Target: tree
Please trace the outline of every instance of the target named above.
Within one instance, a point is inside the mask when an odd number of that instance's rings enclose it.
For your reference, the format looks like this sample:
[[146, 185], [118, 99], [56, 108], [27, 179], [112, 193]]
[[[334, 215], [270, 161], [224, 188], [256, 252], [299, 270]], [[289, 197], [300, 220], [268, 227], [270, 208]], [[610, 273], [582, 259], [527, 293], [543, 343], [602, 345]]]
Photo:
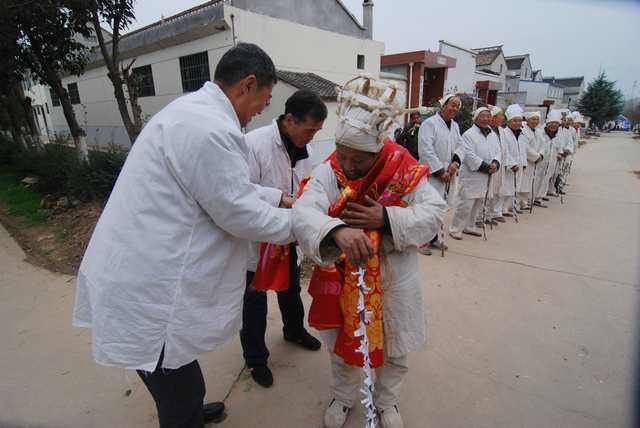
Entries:
[[623, 110], [624, 100], [622, 92], [615, 87], [615, 82], [607, 79], [604, 71], [602, 71], [599, 76], [590, 83], [578, 102], [577, 107], [581, 113], [591, 117], [596, 126], [601, 127], [607, 122], [615, 119]]
[[[135, 0], [90, 0], [90, 18], [99, 43], [100, 49], [108, 71], [108, 76], [114, 88], [114, 94], [121, 117], [131, 143], [134, 143], [143, 126], [142, 111], [139, 105], [136, 90], [136, 78], [130, 70], [136, 59], [130, 62], [126, 67], [120, 65], [120, 54], [119, 45], [122, 32], [127, 29], [135, 18], [133, 13]], [[111, 28], [113, 33], [109, 44], [105, 39], [100, 25], [101, 21], [106, 22]], [[126, 86], [129, 97], [129, 103], [132, 110], [130, 115], [125, 96], [124, 86]]]
[[10, 41], [15, 51], [15, 69], [22, 74], [29, 72], [39, 81], [49, 86], [58, 97], [80, 159], [88, 161], [88, 151], [85, 132], [78, 124], [67, 90], [62, 86], [61, 75], [68, 74], [80, 75], [84, 69], [87, 49], [81, 42], [81, 37], [89, 38], [92, 34], [92, 28], [87, 23], [85, 14], [77, 13], [83, 0], [40, 0], [36, 1], [20, 0], [4, 0], [2, 14], [0, 18], [0, 31], [8, 30], [11, 37]]

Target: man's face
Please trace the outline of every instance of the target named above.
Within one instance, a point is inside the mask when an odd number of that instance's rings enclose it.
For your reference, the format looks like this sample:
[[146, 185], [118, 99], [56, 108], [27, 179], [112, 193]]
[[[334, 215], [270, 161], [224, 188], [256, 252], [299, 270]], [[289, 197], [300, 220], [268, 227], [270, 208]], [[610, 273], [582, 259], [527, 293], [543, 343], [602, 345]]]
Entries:
[[242, 127], [246, 127], [253, 117], [261, 113], [269, 104], [274, 84], [272, 83], [259, 88], [257, 80], [254, 74], [246, 77], [236, 84], [238, 87], [238, 95], [236, 109], [237, 114]]
[[448, 121], [454, 119], [457, 115], [461, 107], [461, 100], [457, 97], [451, 97], [442, 109], [442, 115], [444, 119]]
[[488, 111], [482, 111], [478, 116], [475, 121], [475, 124], [482, 128], [485, 128], [489, 126], [491, 119], [491, 113]]
[[421, 124], [421, 115], [418, 113], [413, 113], [411, 116], [410, 121], [411, 125], [417, 125]]
[[491, 125], [495, 127], [500, 127], [504, 125], [505, 119], [503, 112], [501, 112], [491, 117]]
[[527, 119], [527, 123], [530, 128], [532, 129], [536, 129], [538, 126], [540, 122], [540, 119], [536, 116], [535, 116]]
[[546, 129], [550, 131], [548, 132], [554, 133], [558, 131], [560, 124], [557, 122], [551, 122], [547, 124], [546, 125]]
[[324, 121], [317, 121], [307, 115], [303, 121], [298, 121], [292, 114], [288, 113], [283, 120], [283, 124], [286, 134], [294, 145], [299, 148], [302, 148], [312, 141], [317, 132], [322, 129]]
[[515, 117], [508, 121], [508, 125], [510, 129], [515, 130], [521, 129], [522, 127], [522, 118], [520, 117]]
[[336, 158], [340, 166], [348, 179], [353, 180], [364, 177], [374, 165], [378, 157], [378, 153], [372, 153], [358, 150], [338, 144], [336, 144]]

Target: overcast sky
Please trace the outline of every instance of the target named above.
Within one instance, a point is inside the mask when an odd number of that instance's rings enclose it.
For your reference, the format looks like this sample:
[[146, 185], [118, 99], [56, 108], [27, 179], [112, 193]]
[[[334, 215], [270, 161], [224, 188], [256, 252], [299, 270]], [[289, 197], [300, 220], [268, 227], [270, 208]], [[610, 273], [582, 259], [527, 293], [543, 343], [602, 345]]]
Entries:
[[[385, 43], [387, 53], [424, 49], [437, 50], [438, 40], [443, 39], [463, 47], [472, 48], [502, 44], [506, 55], [531, 54], [533, 69], [541, 68], [545, 76], [575, 76], [584, 75], [588, 82], [596, 76], [601, 68], [616, 82], [626, 96], [631, 96], [633, 84], [636, 80], [635, 97], [640, 96], [640, 0], [530, 0], [526, 1], [502, 0], [487, 1], [465, 0], [374, 0], [374, 38]], [[165, 16], [169, 16], [203, 2], [203, 0], [138, 0], [136, 8], [137, 21], [132, 29], [149, 24]], [[362, 0], [342, 0], [359, 20], [362, 16]]]

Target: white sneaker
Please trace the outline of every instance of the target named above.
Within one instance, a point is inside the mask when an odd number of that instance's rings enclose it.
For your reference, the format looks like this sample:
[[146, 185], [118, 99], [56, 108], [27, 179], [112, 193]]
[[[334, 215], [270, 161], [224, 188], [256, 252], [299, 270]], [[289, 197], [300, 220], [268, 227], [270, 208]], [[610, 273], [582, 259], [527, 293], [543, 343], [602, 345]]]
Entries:
[[341, 404], [334, 399], [333, 398], [325, 412], [324, 417], [324, 428], [342, 428], [346, 421], [350, 408]]
[[399, 413], [397, 406], [394, 406], [384, 410], [379, 411], [380, 419], [382, 428], [403, 428], [403, 421]]
[[474, 236], [480, 237], [484, 236], [483, 235], [482, 231], [477, 228], [465, 228], [462, 233]]
[[450, 232], [449, 234], [453, 239], [458, 240], [462, 240], [463, 238], [462, 233], [460, 232]]

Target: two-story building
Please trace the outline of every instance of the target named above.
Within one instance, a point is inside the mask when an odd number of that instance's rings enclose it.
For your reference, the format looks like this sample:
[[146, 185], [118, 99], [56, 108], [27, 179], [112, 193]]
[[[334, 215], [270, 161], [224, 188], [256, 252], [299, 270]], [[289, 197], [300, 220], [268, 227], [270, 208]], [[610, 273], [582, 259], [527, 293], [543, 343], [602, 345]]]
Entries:
[[[223, 54], [238, 42], [248, 42], [258, 44], [272, 57], [282, 80], [275, 88], [271, 105], [251, 123], [250, 129], [268, 123], [283, 111], [285, 97], [296, 88], [322, 88], [321, 94], [329, 103], [330, 116], [323, 130], [316, 135], [317, 140], [331, 140], [335, 131], [335, 103], [331, 104], [332, 94], [328, 87], [342, 84], [361, 72], [378, 77], [380, 69], [380, 58], [385, 49], [383, 43], [372, 40], [373, 22], [373, 2], [366, 0], [363, 5], [363, 23], [359, 22], [340, 0], [281, 0], [274, 2], [255, 0], [212, 0], [124, 35], [120, 41], [121, 63], [126, 66], [135, 58], [133, 73], [139, 78], [138, 95], [143, 117], [147, 119], [179, 96], [197, 90], [207, 81], [212, 79], [216, 65]], [[98, 49], [94, 49], [84, 73], [80, 76], [65, 76], [63, 82], [69, 93], [79, 123], [86, 130], [89, 144], [115, 144], [128, 147], [129, 141], [120, 117], [107, 71]], [[59, 102], [53, 96], [51, 118], [53, 131], [59, 133], [69, 132]]]

